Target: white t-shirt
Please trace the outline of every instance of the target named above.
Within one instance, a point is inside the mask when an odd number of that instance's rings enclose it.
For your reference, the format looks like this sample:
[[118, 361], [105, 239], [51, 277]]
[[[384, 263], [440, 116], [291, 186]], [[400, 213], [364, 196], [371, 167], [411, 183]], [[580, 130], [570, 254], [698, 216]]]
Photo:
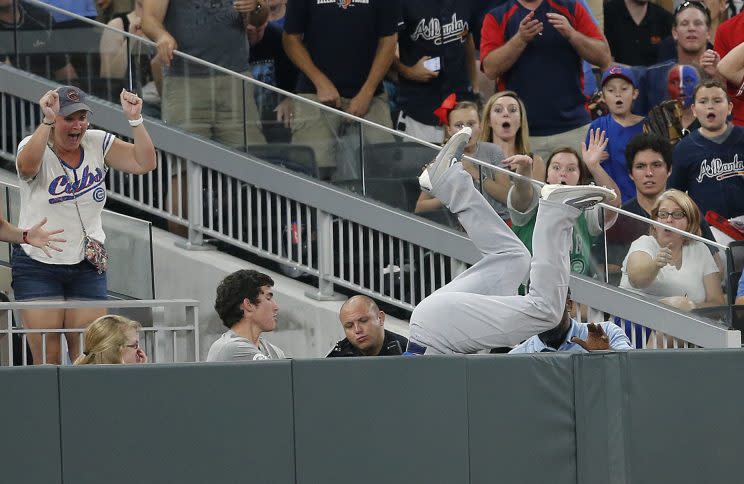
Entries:
[[647, 287], [638, 289], [631, 286], [627, 273], [627, 264], [631, 253], [639, 251], [647, 253], [651, 258], [655, 258], [658, 253], [660, 246], [654, 237], [645, 234], [633, 242], [625, 259], [622, 266], [622, 277], [619, 287], [638, 293], [652, 295], [660, 298], [672, 296], [682, 296], [686, 294], [688, 298], [696, 304], [705, 302], [706, 296], [703, 278], [708, 274], [720, 272], [710, 251], [706, 245], [697, 241], [691, 241], [682, 247], [682, 263], [679, 269], [672, 265], [666, 265], [660, 269], [655, 280]]
[[[75, 198], [88, 235], [102, 242], [106, 241], [102, 226], [101, 213], [106, 200], [105, 176], [107, 169], [104, 158], [116, 137], [101, 130], [87, 130], [81, 141], [81, 162], [78, 168], [63, 167], [61, 161], [48, 146], [45, 150], [39, 171], [34, 178], [24, 180], [20, 175], [20, 208], [19, 227], [28, 228], [37, 223], [45, 217], [49, 219], [44, 229], [51, 230], [61, 228], [65, 230], [61, 235], [67, 242], [57, 244], [63, 252], [54, 252], [51, 258], [46, 256], [42, 250], [26, 244], [21, 246], [30, 257], [38, 261], [51, 264], [75, 264], [83, 260], [84, 256], [83, 232], [75, 205]], [[19, 154], [29, 141], [30, 136], [21, 141], [18, 148]]]

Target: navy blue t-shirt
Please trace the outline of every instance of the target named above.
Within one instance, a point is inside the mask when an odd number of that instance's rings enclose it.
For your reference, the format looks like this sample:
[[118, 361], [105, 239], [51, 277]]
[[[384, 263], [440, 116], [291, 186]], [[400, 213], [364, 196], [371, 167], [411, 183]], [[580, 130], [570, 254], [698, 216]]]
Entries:
[[449, 94], [455, 93], [458, 101], [472, 98], [472, 89], [466, 56], [466, 43], [474, 25], [478, 22], [477, 13], [469, 1], [457, 0], [401, 0], [401, 13], [399, 23], [399, 54], [402, 65], [413, 66], [422, 56], [439, 57], [441, 66], [438, 76], [427, 82], [417, 82], [400, 77], [399, 81], [398, 100], [407, 116], [427, 125], [437, 125], [438, 121], [433, 112]]
[[[535, 18], [543, 22], [543, 33], [531, 41], [513, 65], [499, 80], [499, 90], [509, 89], [517, 92], [525, 103], [530, 122], [530, 134], [537, 136], [546, 136], [572, 130], [590, 122], [590, 117], [586, 107], [586, 98], [583, 92], [583, 74], [580, 56], [567, 40], [548, 22], [547, 13], [557, 13], [565, 16], [577, 31], [591, 38], [604, 40], [603, 36], [592, 20], [590, 13], [576, 0], [544, 0], [535, 11]], [[484, 20], [481, 35], [481, 62], [492, 51], [502, 46], [518, 33], [519, 24], [530, 11], [515, 0], [510, 0], [487, 13]]]
[[[399, 0], [288, 0], [287, 5], [284, 29], [288, 34], [303, 34], [303, 43], [315, 65], [319, 69], [332, 81], [342, 97], [351, 98], [357, 94], [368, 77], [376, 52], [379, 39], [396, 33], [399, 10]], [[302, 72], [299, 77], [297, 93], [316, 93], [315, 86]], [[381, 92], [383, 87], [377, 86], [377, 92]]]
[[697, 130], [684, 138], [676, 145], [673, 154], [672, 172], [666, 186], [688, 192], [691, 198], [697, 203], [703, 215], [710, 209], [727, 218], [744, 215], [744, 132], [744, 128], [734, 125], [732, 130], [723, 143], [718, 143], [705, 137]]
[[[625, 153], [625, 149], [629, 141], [635, 136], [642, 133], [643, 129], [643, 120], [636, 124], [631, 126], [625, 127], [615, 121], [611, 114], [607, 114], [596, 119], [590, 124], [590, 131], [598, 128], [604, 131], [609, 141], [607, 148], [609, 158], [603, 161], [601, 165], [619, 187], [621, 192], [622, 203], [625, 203], [636, 196], [636, 187], [629, 175], [626, 162]], [[587, 146], [589, 142], [589, 131], [586, 137]]]

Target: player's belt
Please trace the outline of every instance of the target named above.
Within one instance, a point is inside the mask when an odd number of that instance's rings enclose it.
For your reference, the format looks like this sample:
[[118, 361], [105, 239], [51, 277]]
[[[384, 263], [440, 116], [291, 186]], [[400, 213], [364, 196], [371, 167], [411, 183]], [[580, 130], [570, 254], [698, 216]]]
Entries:
[[409, 341], [406, 349], [406, 353], [422, 355], [424, 354], [427, 348], [427, 347], [417, 344], [411, 341]]

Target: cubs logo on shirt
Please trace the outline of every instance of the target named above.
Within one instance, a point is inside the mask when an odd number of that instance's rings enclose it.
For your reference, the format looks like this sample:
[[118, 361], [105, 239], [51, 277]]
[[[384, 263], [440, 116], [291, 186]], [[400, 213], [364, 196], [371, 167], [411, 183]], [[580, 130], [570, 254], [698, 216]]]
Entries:
[[[104, 173], [100, 168], [96, 168], [94, 172], [91, 172], [89, 167], [85, 165], [79, 177], [75, 176], [75, 180], [71, 182], [67, 174], [61, 175], [53, 179], [48, 186], [48, 192], [50, 196], [49, 203], [53, 204], [75, 199], [80, 197], [85, 194], [98, 188], [104, 183]], [[97, 201], [101, 202], [104, 198], [99, 195], [93, 199]]]

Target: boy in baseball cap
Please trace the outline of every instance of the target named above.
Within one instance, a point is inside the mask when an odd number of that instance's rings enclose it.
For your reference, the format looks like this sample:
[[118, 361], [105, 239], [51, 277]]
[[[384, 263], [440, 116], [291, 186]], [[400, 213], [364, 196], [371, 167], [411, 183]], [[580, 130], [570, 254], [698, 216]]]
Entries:
[[[628, 174], [625, 157], [625, 148], [629, 141], [636, 135], [642, 133], [644, 117], [633, 114], [631, 110], [633, 102], [638, 96], [635, 76], [629, 67], [615, 65], [604, 71], [601, 78], [602, 97], [608, 108], [609, 113], [594, 120], [591, 124], [589, 130], [599, 129], [605, 132], [609, 142], [607, 148], [607, 158], [602, 162], [602, 166], [620, 188], [623, 203], [635, 197], [635, 186]], [[587, 133], [587, 146], [589, 142]]]

